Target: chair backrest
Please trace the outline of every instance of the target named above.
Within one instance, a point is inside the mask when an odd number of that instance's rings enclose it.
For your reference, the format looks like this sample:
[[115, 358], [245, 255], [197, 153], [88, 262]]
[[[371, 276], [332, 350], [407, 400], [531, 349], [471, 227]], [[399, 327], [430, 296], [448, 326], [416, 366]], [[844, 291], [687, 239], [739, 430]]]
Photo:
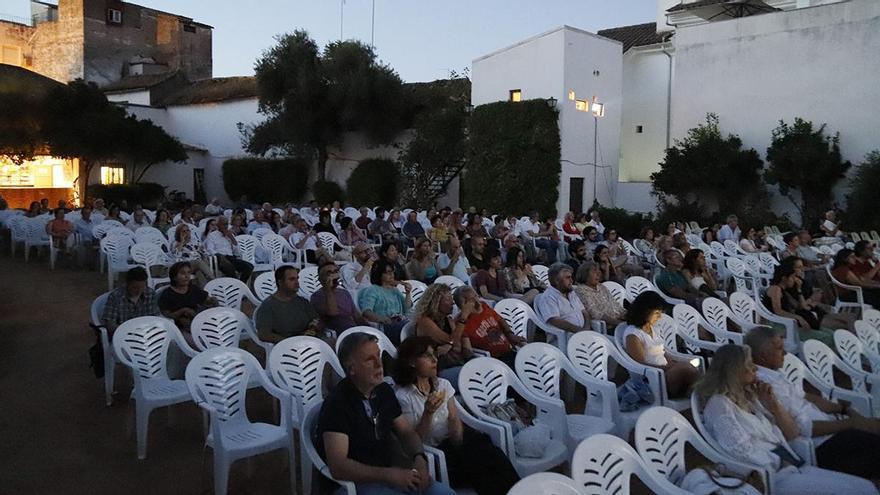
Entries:
[[206, 283], [204, 290], [217, 301], [219, 306], [240, 310], [244, 298], [248, 299], [255, 305], [259, 303], [257, 299], [243, 282], [237, 279], [228, 277], [220, 277], [212, 280]]
[[135, 235], [135, 243], [148, 243], [153, 244], [160, 248], [165, 248], [169, 245], [169, 241], [156, 229], [152, 227], [141, 227]]
[[266, 227], [267, 228], [258, 228], [253, 231], [250, 235], [255, 238], [258, 243], [262, 243], [264, 237], [274, 233], [270, 228]]
[[215, 442], [224, 443], [224, 435], [216, 435], [217, 431], [229, 426], [249, 423], [246, 412], [246, 395], [251, 376], [263, 373], [255, 357], [242, 349], [223, 347], [216, 347], [200, 353], [193, 358], [187, 366], [185, 375], [187, 386], [195, 402], [200, 405], [207, 405], [211, 413], [211, 420], [215, 435]]
[[306, 299], [309, 300], [312, 294], [320, 289], [321, 286], [318, 275], [318, 266], [310, 265], [299, 271], [299, 294]]
[[[699, 328], [701, 327], [713, 334], [717, 343], [725, 342], [725, 339], [719, 337], [712, 332], [713, 328], [696, 309], [686, 304], [678, 304], [673, 307], [673, 317], [679, 331], [690, 338], [696, 340], [701, 340], [699, 336]], [[688, 344], [687, 347], [693, 352], [697, 352], [700, 350]]]
[[265, 301], [269, 297], [277, 290], [277, 284], [276, 284], [274, 271], [267, 271], [259, 274], [254, 280], [253, 284], [255, 296], [261, 301]]
[[728, 319], [731, 314], [730, 308], [721, 300], [713, 297], [710, 297], [703, 300], [702, 307], [702, 313], [705, 319], [713, 328], [724, 331], [728, 331]]
[[337, 237], [337, 236], [331, 233], [327, 232], [317, 232], [317, 237], [319, 244], [322, 248], [330, 253], [333, 253], [336, 245], [343, 246]]
[[165, 318], [153, 316], [145, 316], [131, 319], [122, 323], [115, 331], [113, 337], [113, 347], [116, 355], [121, 362], [132, 369], [138, 385], [138, 380], [167, 379], [166, 359], [169, 345], [173, 339], [180, 345], [186, 346], [178, 329], [171, 321]]
[[626, 289], [618, 283], [613, 281], [606, 281], [602, 283], [609, 291], [614, 299], [618, 304], [623, 305], [626, 297]]
[[786, 380], [793, 385], [799, 390], [803, 390], [803, 382], [806, 376], [807, 370], [803, 362], [793, 354], [789, 353], [786, 353], [782, 368], [779, 370]]
[[297, 418], [303, 418], [302, 414], [314, 404], [319, 403], [322, 399], [323, 382], [325, 366], [329, 365], [339, 377], [344, 377], [345, 373], [333, 349], [326, 343], [318, 338], [307, 336], [298, 336], [285, 339], [275, 345], [267, 358], [267, 366], [268, 374], [275, 384], [293, 394], [297, 403]]
[[623, 358], [618, 350], [609, 338], [596, 332], [585, 331], [573, 334], [568, 340], [566, 353], [573, 366], [592, 378], [609, 381], [609, 358], [619, 363]]
[[834, 341], [837, 352], [841, 359], [852, 367], [858, 370], [863, 370], [862, 364], [862, 360], [867, 354], [861, 341], [858, 336], [846, 330], [838, 330], [834, 332]]
[[679, 412], [667, 407], [658, 406], [649, 408], [640, 415], [636, 423], [634, 436], [636, 449], [642, 458], [652, 470], [661, 475], [672, 483], [677, 485], [687, 473], [687, 467], [685, 463], [685, 444], [689, 443], [701, 452], [705, 452], [714, 450], [699, 434], [694, 428]]
[[537, 265], [532, 265], [532, 270], [537, 279], [547, 286], [549, 286], [549, 277], [548, 279], [549, 268], [543, 265], [535, 264]]
[[[803, 349], [805, 364], [814, 375], [825, 384], [831, 386], [836, 386], [834, 375], [834, 368], [843, 369], [843, 364], [831, 348], [817, 340], [811, 339], [804, 342]], [[864, 380], [850, 376], [852, 379], [852, 390], [861, 393], [865, 393], [865, 387]]]
[[380, 331], [372, 327], [366, 326], [355, 326], [346, 330], [339, 335], [336, 344], [336, 352], [338, 353], [343, 341], [353, 333], [367, 333], [374, 336], [378, 341], [379, 347], [381, 352], [389, 354], [391, 358], [397, 359], [397, 349], [386, 335]]
[[132, 239], [128, 237], [116, 236], [110, 236], [108, 235], [101, 239], [100, 244], [101, 250], [107, 257], [111, 264], [120, 264], [126, 262], [128, 258], [130, 248], [133, 243]]
[[[693, 338], [697, 338], [692, 335], [687, 329], [683, 329], [673, 318], [664, 313], [652, 328], [652, 332], [663, 341], [664, 345], [668, 350], [677, 351], [678, 347], [676, 337], [679, 331]], [[626, 347], [623, 338], [623, 332], [626, 326], [619, 326], [619, 331], [615, 331], [615, 338], [619, 340], [620, 349], [625, 351]], [[700, 351], [690, 346], [687, 346], [689, 350], [695, 353]]]
[[460, 287], [466, 285], [460, 279], [454, 276], [448, 275], [443, 275], [435, 279], [434, 283], [439, 283], [447, 285], [453, 291]]
[[148, 268], [154, 265], [157, 265], [166, 260], [165, 254], [160, 247], [152, 243], [135, 243], [130, 248], [130, 255], [133, 261]]
[[216, 347], [238, 347], [241, 335], [246, 331], [246, 326], [250, 324], [246, 315], [237, 309], [222, 307], [216, 307], [207, 309], [197, 314], [192, 320], [190, 330], [195, 347], [201, 351]]
[[746, 292], [737, 291], [730, 294], [729, 299], [731, 311], [737, 318], [746, 322], [757, 323], [756, 316], [755, 300]]
[[854, 324], [856, 333], [858, 337], [862, 342], [864, 347], [868, 350], [876, 354], [880, 354], [880, 332], [869, 323], [863, 320], [857, 320]]
[[400, 338], [401, 342], [405, 341], [407, 339], [416, 335], [416, 320], [411, 320], [406, 323], [402, 329]]
[[111, 292], [105, 292], [93, 300], [93, 301], [90, 307], [90, 313], [91, 323], [96, 326], [100, 326], [104, 324], [101, 319], [108, 298]]
[[513, 486], [508, 493], [508, 495], [583, 495], [579, 486], [575, 483], [573, 479], [561, 474], [552, 472], [540, 472], [528, 476], [522, 479]]
[[634, 449], [622, 439], [608, 434], [598, 434], [590, 437], [579, 444], [574, 453], [571, 464], [572, 478], [585, 495], [629, 494], [631, 477], [636, 476], [646, 485], [650, 492], [657, 494], [686, 494], [690, 493], [675, 486], [665, 478], [651, 470]]
[[505, 321], [516, 335], [524, 338], [528, 338], [530, 327], [536, 325], [538, 321], [537, 315], [534, 312], [526, 303], [518, 299], [508, 298], [498, 302], [493, 308]]
[[[407, 280], [411, 287], [411, 298], [412, 306], [415, 307], [418, 302], [427, 289], [427, 285], [421, 281], [415, 280]], [[398, 284], [397, 287], [398, 291], [405, 297], [405, 289], [402, 284]]]
[[880, 331], [880, 310], [874, 309], [864, 309], [863, 312], [862, 319], [872, 326], [875, 330]]
[[242, 260], [255, 265], [255, 250], [258, 242], [254, 236], [248, 235], [239, 235], [235, 236], [236, 244], [235, 248], [239, 256]]
[[625, 297], [628, 302], [632, 302], [637, 296], [643, 292], [656, 289], [650, 281], [643, 277], [639, 276], [631, 276], [625, 280]]
[[557, 347], [544, 343], [530, 343], [518, 350], [516, 354], [515, 367], [518, 378], [530, 389], [538, 395], [560, 398], [560, 380], [563, 370], [570, 375], [574, 375], [576, 371], [568, 359]]
[[290, 246], [283, 237], [271, 232], [262, 236], [261, 243], [264, 248], [269, 254], [271, 259], [271, 263], [276, 264], [280, 264], [284, 262], [283, 257], [285, 246]]

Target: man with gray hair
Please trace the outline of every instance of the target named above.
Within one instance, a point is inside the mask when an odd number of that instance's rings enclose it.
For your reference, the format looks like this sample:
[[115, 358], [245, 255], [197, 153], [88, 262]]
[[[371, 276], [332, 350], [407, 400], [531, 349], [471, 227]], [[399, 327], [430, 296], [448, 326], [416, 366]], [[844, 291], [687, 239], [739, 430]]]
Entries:
[[[393, 389], [385, 382], [380, 350], [376, 337], [365, 332], [356, 332], [346, 337], [339, 347], [339, 357], [346, 376], [327, 397], [322, 405], [318, 420], [318, 451], [326, 461], [332, 475], [335, 479], [354, 482], [359, 494], [395, 494], [420, 493], [428, 495], [455, 494], [449, 487], [431, 479], [421, 439], [413, 427], [404, 416]], [[393, 432], [405, 453], [412, 461], [411, 470], [392, 466], [392, 455], [395, 445], [391, 436]]]
[[727, 240], [732, 240], [737, 243], [739, 243], [741, 236], [741, 231], [738, 225], [738, 216], [731, 214], [726, 218], [726, 224], [719, 229], [718, 236], [718, 241], [722, 243]]
[[545, 291], [536, 297], [534, 304], [535, 311], [539, 318], [548, 323], [569, 332], [576, 332], [590, 328], [591, 324], [589, 314], [580, 299], [573, 290], [573, 274], [571, 266], [564, 263], [555, 263], [548, 269], [548, 278], [551, 285]]
[[818, 467], [872, 479], [880, 479], [880, 420], [863, 417], [846, 404], [835, 403], [797, 387], [787, 380], [780, 371], [783, 365], [785, 354], [783, 339], [775, 329], [762, 326], [750, 330], [745, 337], [745, 344], [751, 348], [753, 361], [757, 366], [757, 376], [760, 381], [769, 384], [780, 405], [791, 415], [800, 431], [801, 436], [812, 437], [815, 444]]

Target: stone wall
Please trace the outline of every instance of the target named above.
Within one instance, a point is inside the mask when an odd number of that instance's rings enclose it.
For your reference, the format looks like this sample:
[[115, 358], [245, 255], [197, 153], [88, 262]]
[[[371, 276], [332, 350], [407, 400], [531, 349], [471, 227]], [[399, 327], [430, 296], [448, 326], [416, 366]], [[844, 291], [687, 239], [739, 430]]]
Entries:
[[36, 28], [36, 32], [33, 38], [33, 70], [43, 75], [64, 83], [74, 79], [84, 77], [84, 31], [83, 0], [59, 0], [59, 16], [58, 21], [41, 23]]
[[[8, 51], [11, 47], [18, 48], [20, 55], [18, 65], [32, 70], [32, 64], [33, 56], [32, 49], [28, 41], [36, 30], [32, 27], [16, 23], [6, 22], [0, 22], [0, 48]], [[13, 61], [3, 59], [2, 53], [0, 53], [0, 59], [8, 63]]]

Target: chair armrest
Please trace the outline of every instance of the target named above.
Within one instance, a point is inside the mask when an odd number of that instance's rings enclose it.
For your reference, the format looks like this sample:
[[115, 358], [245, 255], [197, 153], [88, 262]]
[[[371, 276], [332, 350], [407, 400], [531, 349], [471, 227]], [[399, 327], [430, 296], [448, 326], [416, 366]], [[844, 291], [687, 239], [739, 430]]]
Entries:
[[591, 328], [595, 331], [604, 334], [602, 335], [607, 335], [607, 326], [606, 321], [593, 319], [591, 322]]
[[513, 449], [513, 438], [511, 426], [499, 420], [492, 420], [488, 418], [479, 418], [466, 409], [460, 401], [456, 398], [456, 406], [458, 411], [458, 415], [464, 425], [489, 436], [493, 444], [504, 452], [512, 461], [515, 456]]
[[429, 472], [434, 480], [448, 484], [449, 480], [445, 456], [445, 453], [441, 450], [424, 444], [423, 448], [429, 460]]
[[[714, 353], [719, 348], [725, 344], [721, 343], [715, 342], [698, 339], [695, 339], [689, 336], [677, 334], [682, 338], [686, 344], [696, 348], [710, 351]], [[667, 349], [670, 354], [675, 353], [685, 355], [689, 355], [689, 354], [671, 350]]]
[[615, 423], [617, 423], [616, 415], [620, 414], [617, 404], [617, 387], [613, 382], [600, 380], [596, 379], [585, 374], [577, 368], [573, 368], [570, 372], [574, 380], [581, 384], [589, 391], [591, 390], [599, 393], [602, 397], [602, 413], [603, 417], [610, 419]]
[[674, 351], [667, 350], [666, 352], [672, 356], [676, 361], [689, 362], [694, 359], [698, 359], [698, 369], [705, 371], [705, 359], [701, 356], [685, 353]]
[[482, 349], [473, 348], [472, 351], [474, 355], [482, 357], [491, 357], [490, 352]]
[[838, 387], [834, 387], [831, 392], [831, 400], [843, 400], [849, 402], [852, 407], [861, 414], [866, 417], [873, 417], [873, 399], [870, 395], [852, 391]]

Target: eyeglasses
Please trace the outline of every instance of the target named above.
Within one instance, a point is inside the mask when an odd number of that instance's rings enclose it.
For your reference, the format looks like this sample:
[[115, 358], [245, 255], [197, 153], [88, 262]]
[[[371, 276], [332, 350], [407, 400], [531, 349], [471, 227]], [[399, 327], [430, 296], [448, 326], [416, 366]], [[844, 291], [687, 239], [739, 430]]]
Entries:
[[437, 356], [435, 352], [428, 350], [420, 355], [420, 357], [428, 358], [433, 360], [437, 360]]

